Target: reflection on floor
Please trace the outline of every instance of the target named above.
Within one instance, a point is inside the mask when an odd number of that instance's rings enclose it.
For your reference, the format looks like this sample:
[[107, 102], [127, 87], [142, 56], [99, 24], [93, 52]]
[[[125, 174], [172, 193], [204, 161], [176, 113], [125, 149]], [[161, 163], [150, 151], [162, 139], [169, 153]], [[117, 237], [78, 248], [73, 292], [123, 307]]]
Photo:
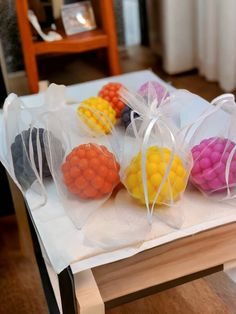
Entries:
[[[36, 262], [22, 257], [19, 246], [16, 221], [14, 216], [0, 218], [0, 314], [43, 314], [48, 312], [42, 289]], [[236, 285], [223, 273], [219, 273], [154, 295], [119, 307], [106, 312], [112, 314], [123, 314], [127, 313], [143, 314], [147, 313], [166, 314], [178, 313], [185, 314], [203, 314], [231, 314], [236, 313]], [[41, 59], [39, 63], [40, 67], [41, 79], [47, 79], [51, 82], [69, 84], [96, 79], [109, 75], [107, 69], [103, 54], [92, 53], [88, 56], [84, 55], [80, 56], [55, 57], [50, 59]], [[208, 83], [194, 71], [181, 75], [169, 76], [162, 71], [161, 66], [161, 60], [149, 51], [149, 49], [138, 47], [134, 47], [121, 52], [121, 60], [123, 72], [127, 72], [150, 68], [165, 80], [171, 82], [176, 88], [184, 88], [196, 93], [210, 100], [222, 92], [216, 83]]]

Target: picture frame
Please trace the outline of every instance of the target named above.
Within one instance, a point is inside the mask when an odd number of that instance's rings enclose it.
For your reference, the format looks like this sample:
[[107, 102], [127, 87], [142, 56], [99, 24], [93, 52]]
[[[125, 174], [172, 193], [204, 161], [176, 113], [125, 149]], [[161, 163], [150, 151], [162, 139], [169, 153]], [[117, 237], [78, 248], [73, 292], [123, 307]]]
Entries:
[[64, 5], [62, 7], [61, 12], [63, 24], [67, 35], [71, 35], [91, 30], [95, 29], [97, 27], [92, 6], [91, 1], [84, 1], [82, 2], [75, 3]]

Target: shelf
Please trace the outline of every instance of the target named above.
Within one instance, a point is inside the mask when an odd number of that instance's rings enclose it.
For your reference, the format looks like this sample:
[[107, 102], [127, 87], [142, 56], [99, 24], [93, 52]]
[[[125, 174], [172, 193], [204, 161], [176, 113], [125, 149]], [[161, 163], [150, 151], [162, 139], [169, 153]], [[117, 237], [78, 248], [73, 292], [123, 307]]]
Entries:
[[97, 29], [95, 30], [89, 31], [69, 36], [64, 33], [60, 32], [63, 38], [62, 40], [50, 42], [40, 41], [33, 42], [33, 45], [36, 55], [51, 53], [55, 53], [68, 52], [72, 53], [75, 52], [81, 52], [101, 48], [108, 46], [108, 37], [105, 32], [101, 29]]
[[34, 32], [28, 18], [29, 0], [15, 0], [17, 17], [18, 21], [24, 56], [25, 67], [27, 72], [29, 88], [30, 92], [35, 93], [39, 92], [39, 78], [37, 60], [37, 55], [50, 54], [54, 54], [79, 53], [104, 48], [107, 50], [107, 57], [111, 75], [116, 75], [120, 74], [119, 56], [118, 54], [115, 21], [113, 9], [113, 2], [110, 0], [93, 0], [93, 4], [96, 17], [96, 20], [98, 27], [97, 29], [69, 36], [65, 34], [63, 25], [61, 19], [56, 20], [57, 30], [62, 36], [62, 40], [50, 42], [46, 42], [41, 40], [34, 40], [33, 37]]

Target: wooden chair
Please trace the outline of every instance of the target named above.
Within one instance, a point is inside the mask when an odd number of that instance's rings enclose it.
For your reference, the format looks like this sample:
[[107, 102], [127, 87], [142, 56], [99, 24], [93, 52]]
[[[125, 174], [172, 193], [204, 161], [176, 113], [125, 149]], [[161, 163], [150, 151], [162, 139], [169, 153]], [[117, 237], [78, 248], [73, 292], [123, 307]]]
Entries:
[[34, 41], [32, 35], [31, 26], [28, 20], [27, 14], [28, 10], [28, 0], [16, 0], [16, 9], [20, 34], [22, 42], [25, 66], [28, 79], [29, 89], [31, 93], [38, 93], [38, 81], [39, 81], [36, 57], [43, 54], [70, 53], [78, 53], [102, 48], [106, 48], [108, 53], [108, 59], [111, 75], [115, 75], [120, 74], [119, 56], [118, 54], [116, 32], [112, 0], [102, 0], [92, 1], [98, 28], [94, 30], [74, 35], [67, 36], [63, 30], [58, 31], [63, 36], [62, 40], [52, 42]]

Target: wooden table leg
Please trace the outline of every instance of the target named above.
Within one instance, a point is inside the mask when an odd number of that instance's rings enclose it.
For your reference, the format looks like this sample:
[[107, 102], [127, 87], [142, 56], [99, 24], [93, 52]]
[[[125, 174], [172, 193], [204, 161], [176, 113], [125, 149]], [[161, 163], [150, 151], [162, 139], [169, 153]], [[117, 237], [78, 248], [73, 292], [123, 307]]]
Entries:
[[49, 264], [45, 263], [47, 270], [48, 275], [52, 286], [59, 310], [63, 314], [67, 313], [92, 314], [105, 314], [105, 306], [101, 296], [97, 285], [91, 270], [89, 269], [73, 275], [70, 267], [68, 267], [62, 271], [58, 276]]
[[74, 275], [75, 289], [76, 296], [78, 304], [78, 313], [83, 314], [104, 314], [105, 312], [105, 306], [94, 277], [92, 272], [90, 268], [87, 270], [83, 271]]

